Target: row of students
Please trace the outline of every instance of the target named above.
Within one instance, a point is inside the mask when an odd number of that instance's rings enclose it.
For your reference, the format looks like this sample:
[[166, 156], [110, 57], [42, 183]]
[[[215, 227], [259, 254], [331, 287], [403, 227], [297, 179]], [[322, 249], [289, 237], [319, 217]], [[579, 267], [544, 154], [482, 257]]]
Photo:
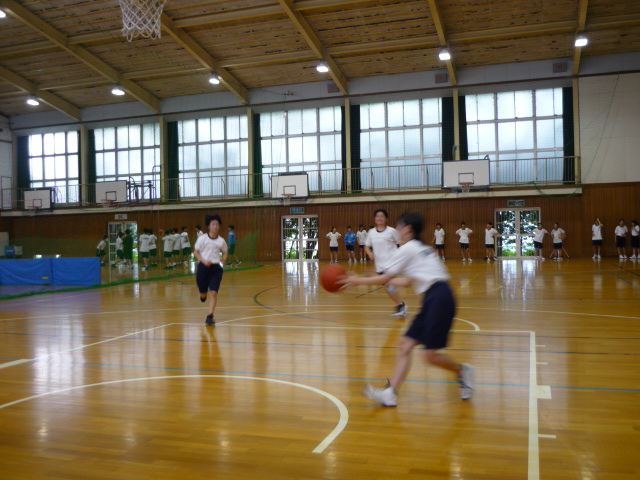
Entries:
[[[368, 233], [365, 229], [364, 225], [360, 224], [357, 232], [353, 232], [351, 226], [347, 226], [347, 231], [344, 236], [344, 241], [349, 263], [358, 261], [363, 262], [367, 260], [367, 257], [364, 250]], [[337, 263], [338, 261], [339, 240], [342, 236], [337, 230], [337, 229], [334, 225], [326, 236], [329, 240], [330, 254], [330, 263]], [[356, 254], [356, 243], [357, 241], [359, 254], [357, 259]], [[370, 229], [374, 228], [373, 225]]]
[[[459, 238], [459, 245], [463, 262], [472, 262], [469, 252], [469, 246], [470, 242], [469, 237], [474, 231], [467, 227], [465, 222], [461, 222], [460, 227], [455, 233]], [[485, 260], [489, 261], [497, 259], [495, 255], [495, 237], [499, 234], [493, 227], [493, 223], [487, 222], [484, 234], [484, 241], [486, 250], [485, 255]], [[441, 260], [445, 261], [445, 232], [440, 223], [436, 223], [436, 227], [434, 231], [432, 242], [431, 242], [435, 249], [437, 255]]]
[[[640, 227], [637, 220], [632, 220], [630, 230], [625, 224], [624, 219], [620, 219], [614, 231], [616, 239], [616, 246], [620, 261], [628, 258], [635, 260], [640, 260]], [[603, 225], [597, 217], [591, 230], [595, 236], [597, 230], [601, 245], [602, 239], [602, 229]], [[631, 257], [627, 257], [626, 246], [626, 237], [628, 233], [630, 233], [631, 241], [631, 247], [632, 251]], [[594, 242], [594, 258], [600, 258], [599, 245], [597, 255], [595, 249], [596, 246]]]

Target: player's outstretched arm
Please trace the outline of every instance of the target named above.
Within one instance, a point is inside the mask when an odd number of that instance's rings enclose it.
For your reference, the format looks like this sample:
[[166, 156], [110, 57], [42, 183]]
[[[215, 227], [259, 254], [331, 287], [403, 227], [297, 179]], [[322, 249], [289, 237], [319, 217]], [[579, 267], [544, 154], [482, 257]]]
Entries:
[[353, 275], [348, 275], [341, 278], [336, 283], [343, 285], [343, 288], [347, 288], [353, 285], [383, 285], [389, 283], [394, 277], [388, 274], [381, 274], [383, 275], [378, 275], [366, 277], [357, 276]]

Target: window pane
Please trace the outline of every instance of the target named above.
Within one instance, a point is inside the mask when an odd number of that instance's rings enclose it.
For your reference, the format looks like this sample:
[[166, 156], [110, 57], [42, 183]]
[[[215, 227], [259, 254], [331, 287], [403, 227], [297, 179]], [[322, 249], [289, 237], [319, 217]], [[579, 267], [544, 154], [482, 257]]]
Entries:
[[468, 122], [476, 122], [478, 118], [477, 117], [477, 99], [475, 95], [466, 95], [465, 98], [465, 102], [466, 118]]
[[363, 104], [365, 105], [360, 105], [361, 126], [361, 130], [367, 130], [371, 128], [369, 123], [370, 111], [369, 105]]
[[129, 157], [129, 151], [117, 151], [117, 173], [119, 176], [128, 175], [129, 173], [129, 165], [128, 161]]
[[521, 150], [524, 149], [533, 149], [534, 145], [533, 136], [534, 138], [533, 129], [533, 121], [524, 121], [522, 122], [516, 122], [516, 141], [517, 149]]
[[271, 127], [271, 114], [269, 113], [265, 113], [260, 115], [260, 125], [261, 135], [265, 136], [269, 136], [273, 135]]
[[105, 149], [104, 145], [103, 140], [104, 129], [95, 129], [94, 131], [95, 147], [97, 151], [101, 151]]
[[318, 130], [317, 126], [316, 109], [306, 109], [302, 111], [303, 118], [302, 116], [303, 124], [303, 133], [316, 133]]
[[240, 153], [239, 142], [228, 142], [227, 145], [227, 168], [236, 167], [240, 167]]
[[122, 127], [117, 127], [117, 149], [129, 148], [129, 129], [127, 125]]
[[[434, 124], [441, 124], [440, 107], [440, 99], [436, 98], [436, 99], [422, 99], [423, 111], [423, 124], [427, 125]], [[468, 114], [467, 117], [468, 120]]]
[[563, 113], [563, 103], [562, 90], [561, 88], [557, 88], [553, 90], [554, 96], [554, 115], [562, 115]]
[[[183, 147], [182, 148], [182, 154], [181, 163], [183, 166], [182, 170], [196, 170], [197, 166], [196, 165], [196, 146], [192, 145], [188, 145]], [[195, 127], [195, 123], [193, 126]]]
[[104, 175], [116, 175], [116, 161], [115, 152], [106, 152], [104, 155]]
[[141, 146], [141, 129], [139, 125], [130, 125], [129, 128], [129, 147], [136, 148]]
[[302, 163], [302, 138], [298, 137], [288, 138], [289, 158], [289, 163]]
[[516, 133], [515, 122], [509, 122], [507, 123], [502, 123], [498, 124], [498, 134], [499, 150], [503, 151], [506, 150], [516, 150]]
[[554, 135], [555, 131], [554, 120], [541, 120], [536, 122], [537, 136], [537, 148], [542, 149], [549, 148], [553, 148], [555, 145], [555, 140]]
[[339, 160], [338, 154], [339, 148], [339, 141], [340, 137], [337, 135], [324, 135], [320, 137], [320, 162], [334, 161]]
[[495, 124], [479, 124], [478, 127], [478, 144], [479, 148], [478, 151], [485, 152], [496, 151], [495, 132]]
[[62, 155], [55, 157], [55, 176], [54, 178], [58, 179], [62, 178], [66, 178], [66, 157]]
[[[468, 152], [470, 153], [479, 151], [478, 140], [478, 125], [467, 125], [467, 134]], [[426, 144], [426, 139], [425, 142]]]
[[396, 127], [404, 125], [403, 111], [403, 102], [389, 102], [387, 105], [387, 112], [388, 118], [387, 125], [390, 127]]
[[302, 110], [295, 110], [287, 112], [287, 132], [289, 135], [302, 134]]
[[263, 166], [272, 164], [272, 140], [261, 140], [261, 144], [262, 162]]
[[51, 155], [55, 153], [54, 135], [52, 134], [45, 134], [43, 138], [44, 142], [44, 148], [43, 153], [46, 155]]
[[183, 127], [182, 130], [182, 139], [181, 143], [195, 143], [196, 139], [196, 120], [186, 120], [182, 122]]
[[240, 134], [239, 117], [235, 116], [228, 116], [227, 119], [227, 130], [226, 139], [236, 139], [240, 138]]
[[385, 127], [385, 112], [384, 103], [378, 103], [369, 105], [369, 118], [370, 128], [380, 128]]
[[409, 129], [405, 131], [405, 156], [420, 156], [420, 129]]
[[30, 159], [30, 172], [31, 180], [43, 180], [43, 161], [42, 157], [36, 157]]
[[363, 159], [367, 158], [365, 159], [371, 158], [370, 141], [370, 133], [368, 132], [364, 132], [360, 134], [361, 154], [361, 158]]
[[67, 163], [68, 167], [68, 177], [71, 178], [79, 178], [78, 168], [79, 166], [79, 159], [78, 155], [69, 155]]
[[105, 128], [103, 132], [104, 132], [104, 149], [107, 150], [111, 150], [115, 149], [115, 128]]
[[334, 114], [334, 107], [326, 107], [324, 108], [320, 108], [319, 111], [320, 125], [319, 132], [330, 132], [335, 131]]
[[212, 144], [212, 168], [217, 169], [225, 169], [225, 149], [224, 144]]
[[386, 149], [385, 132], [371, 132], [370, 137], [371, 146], [370, 144], [371, 153], [371, 158], [384, 158], [387, 156]]
[[96, 175], [101, 178], [104, 174], [104, 154], [102, 153], [96, 153]]
[[198, 131], [198, 142], [207, 142], [211, 140], [211, 123], [210, 119], [200, 119], [197, 121]]
[[311, 163], [309, 162], [317, 163], [318, 159], [318, 155], [317, 136], [308, 136], [303, 138], [303, 161], [306, 163]]
[[542, 90], [538, 90], [535, 92], [536, 100], [536, 116], [552, 116], [554, 113], [554, 100], [553, 96], [554, 90], [552, 89], [544, 89]]
[[55, 177], [55, 160], [53, 156], [49, 156], [44, 158], [44, 179], [54, 179]]
[[389, 141], [389, 158], [404, 156], [404, 132], [401, 130], [391, 130], [388, 135]]
[[[441, 137], [439, 128], [424, 128], [423, 131], [423, 155], [441, 155], [440, 142], [440, 137]], [[477, 129], [473, 125], [475, 132]], [[469, 148], [471, 152], [471, 147], [469, 147]], [[476, 147], [477, 149], [477, 142]]]
[[129, 153], [129, 172], [133, 174], [137, 174], [142, 173], [141, 150], [131, 150]]
[[147, 175], [152, 174], [157, 174], [158, 170], [156, 166], [156, 148], [151, 148], [149, 149], [143, 149], [143, 170]]
[[78, 151], [78, 132], [68, 132], [67, 135], [67, 153], [77, 153]]
[[142, 127], [142, 136], [143, 134], [142, 142], [142, 146], [150, 147], [157, 145], [156, 140], [156, 136], [157, 124], [144, 124]]
[[529, 90], [525, 91], [519, 91], [515, 92], [516, 116], [518, 118], [527, 118], [533, 116], [533, 91]]
[[204, 145], [198, 145], [198, 170], [208, 170], [212, 168], [211, 146], [209, 143]]
[[498, 108], [498, 119], [511, 119], [515, 118], [514, 92], [502, 92], [497, 94]]
[[420, 102], [417, 100], [413, 100], [411, 101], [404, 101], [404, 125], [407, 126], [420, 125]]
[[494, 102], [494, 98], [493, 94], [483, 94], [477, 96], [478, 108], [478, 121], [493, 120], [495, 119]]
[[225, 139], [224, 117], [220, 117], [216, 118], [211, 118], [211, 141], [221, 141]]
[[[555, 121], [554, 119], [555, 125], [555, 147], [558, 148], [563, 148], [564, 143], [563, 120], [564, 119], [556, 119]], [[563, 155], [563, 152], [560, 152], [560, 155]]]

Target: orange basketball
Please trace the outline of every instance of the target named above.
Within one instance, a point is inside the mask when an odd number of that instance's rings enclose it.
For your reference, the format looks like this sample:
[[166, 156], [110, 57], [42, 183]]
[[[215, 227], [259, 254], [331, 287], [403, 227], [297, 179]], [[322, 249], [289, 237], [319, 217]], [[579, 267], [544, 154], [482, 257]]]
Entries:
[[336, 283], [339, 277], [347, 274], [345, 269], [341, 266], [337, 264], [329, 264], [321, 269], [319, 275], [320, 283], [325, 290], [329, 292], [335, 292], [339, 290], [343, 286]]

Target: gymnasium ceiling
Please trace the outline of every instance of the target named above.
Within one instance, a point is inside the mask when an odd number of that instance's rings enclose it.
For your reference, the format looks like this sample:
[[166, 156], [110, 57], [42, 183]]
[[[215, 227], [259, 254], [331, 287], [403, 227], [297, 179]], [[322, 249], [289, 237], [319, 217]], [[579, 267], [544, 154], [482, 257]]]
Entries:
[[[349, 80], [373, 76], [447, 69], [450, 84], [456, 85], [459, 68], [551, 59], [573, 59], [574, 74], [579, 73], [580, 60], [592, 56], [640, 51], [640, 0], [349, 0], [168, 0], [163, 11], [161, 38], [126, 41], [121, 34], [122, 22], [118, 0], [0, 0], [0, 7], [8, 16], [0, 21], [0, 114], [6, 116], [56, 109], [77, 120], [83, 107], [138, 101], [157, 113], [164, 98], [229, 90], [237, 97], [239, 105], [249, 103], [249, 90], [283, 85], [332, 80], [340, 93], [349, 93]], [[585, 48], [573, 47], [577, 32], [585, 32], [590, 42]], [[453, 56], [450, 61], [440, 61], [437, 54], [446, 45]], [[113, 84], [121, 84], [128, 94], [118, 97], [110, 94]], [[25, 104], [30, 94], [40, 98], [40, 106], [34, 107]], [[317, 73], [316, 66], [322, 60], [331, 68], [329, 73]], [[207, 81], [214, 71], [223, 82], [214, 87]]]

